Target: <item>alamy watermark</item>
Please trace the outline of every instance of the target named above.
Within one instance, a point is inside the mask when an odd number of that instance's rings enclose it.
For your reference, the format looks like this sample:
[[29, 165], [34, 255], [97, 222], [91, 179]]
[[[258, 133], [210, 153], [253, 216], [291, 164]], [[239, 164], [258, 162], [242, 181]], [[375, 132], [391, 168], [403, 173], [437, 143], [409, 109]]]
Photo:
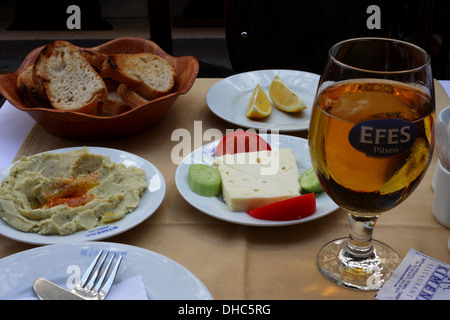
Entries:
[[[199, 162], [212, 164], [215, 159], [215, 149], [218, 143], [224, 136], [221, 130], [214, 128], [203, 129], [202, 121], [194, 121], [193, 126], [193, 130], [189, 130], [185, 128], [176, 129], [172, 132], [171, 139], [172, 142], [179, 142], [171, 149], [171, 160], [176, 166], [182, 162], [186, 164], [200, 163]], [[243, 153], [232, 158], [238, 164], [258, 164], [263, 165], [261, 174], [267, 175], [277, 173], [273, 170], [278, 168], [278, 157], [275, 157], [270, 154], [266, 154], [266, 156], [258, 157], [253, 154], [247, 155]], [[255, 129], [240, 129], [226, 129], [225, 135], [235, 132], [241, 131], [254, 133], [265, 139], [272, 149], [279, 149], [279, 130]], [[251, 139], [246, 140], [244, 134], [236, 137], [236, 139], [231, 142], [239, 144], [250, 144], [250, 149], [257, 146], [257, 142]], [[226, 151], [234, 148], [232, 144], [228, 144], [224, 146]], [[211, 144], [209, 143], [216, 141], [216, 143]]]
[[69, 30], [80, 29], [81, 29], [81, 10], [79, 6], [75, 5], [71, 5], [67, 7], [66, 13], [70, 15], [66, 21], [66, 25]]
[[366, 21], [366, 25], [369, 30], [377, 29], [381, 29], [381, 10], [379, 6], [375, 5], [371, 5], [367, 8], [366, 13], [370, 15]]
[[[66, 21], [67, 29], [72, 30], [77, 30], [81, 29], [81, 8], [77, 5], [69, 5], [66, 10], [66, 14], [70, 14]], [[370, 14], [366, 22], [366, 25], [369, 30], [377, 29], [381, 29], [381, 8], [377, 5], [369, 5], [366, 10], [366, 14]]]

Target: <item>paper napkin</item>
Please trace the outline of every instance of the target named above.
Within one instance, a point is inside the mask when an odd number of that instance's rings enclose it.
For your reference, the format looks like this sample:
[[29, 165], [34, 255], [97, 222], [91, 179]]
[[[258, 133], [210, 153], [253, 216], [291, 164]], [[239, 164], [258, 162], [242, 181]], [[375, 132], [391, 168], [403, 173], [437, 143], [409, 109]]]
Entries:
[[148, 300], [148, 299], [142, 279], [140, 275], [129, 279], [116, 284], [112, 286], [110, 291], [105, 300]]
[[450, 265], [425, 255], [411, 248], [408, 253], [389, 279], [377, 293], [375, 298], [381, 300], [450, 300]]

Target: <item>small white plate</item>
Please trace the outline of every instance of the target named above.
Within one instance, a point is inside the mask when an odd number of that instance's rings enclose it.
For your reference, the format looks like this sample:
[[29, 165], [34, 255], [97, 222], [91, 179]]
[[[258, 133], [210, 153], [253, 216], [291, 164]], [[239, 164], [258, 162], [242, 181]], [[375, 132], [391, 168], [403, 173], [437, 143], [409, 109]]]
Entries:
[[201, 281], [187, 269], [171, 259], [154, 252], [133, 246], [114, 243], [90, 241], [70, 244], [57, 244], [39, 247], [21, 252], [4, 258], [0, 260], [0, 300], [10, 300], [36, 298], [32, 287], [35, 280], [41, 277], [45, 278], [64, 288], [68, 288], [67, 282], [70, 281], [69, 277], [74, 274], [67, 268], [73, 265], [79, 267], [81, 274], [86, 269], [100, 250], [107, 250], [123, 254], [123, 259], [114, 283], [119, 283], [137, 276], [141, 276], [148, 300], [192, 300], [203, 299], [208, 300], [212, 299], [211, 294]]
[[[306, 72], [291, 70], [260, 70], [233, 75], [218, 82], [211, 87], [206, 96], [206, 101], [208, 106], [213, 113], [219, 117], [233, 124], [248, 128], [271, 130], [279, 130], [279, 132], [296, 131], [308, 130], [313, 103], [318, 85], [320, 76], [316, 74]], [[277, 74], [289, 88], [293, 91], [304, 101], [308, 108], [302, 111], [295, 113], [287, 113], [279, 110], [274, 107], [272, 114], [268, 117], [260, 121], [248, 119], [245, 115], [246, 108], [251, 95], [257, 84], [268, 94], [268, 87]]]
[[[214, 197], [203, 197], [193, 192], [190, 187], [188, 181], [188, 170], [190, 165], [194, 163], [200, 163], [212, 165], [215, 159], [214, 153], [218, 140], [205, 145], [197, 149], [185, 158], [181, 162], [176, 171], [175, 178], [176, 185], [183, 198], [194, 207], [202, 212], [218, 219], [238, 224], [256, 226], [283, 226], [303, 223], [323, 217], [339, 208], [324, 192], [316, 197], [316, 212], [312, 215], [303, 219], [286, 221], [272, 221], [256, 219], [244, 212], [232, 212], [225, 203], [221, 195]], [[270, 145], [272, 149], [288, 148], [292, 149], [297, 160], [297, 164], [300, 175], [311, 166], [307, 140], [301, 138], [290, 136], [269, 134], [271, 135], [261, 135]]]
[[[133, 211], [129, 213], [122, 219], [112, 223], [89, 230], [83, 231], [79, 231], [73, 234], [65, 236], [55, 235], [40, 235], [36, 233], [29, 233], [16, 230], [0, 219], [0, 234], [6, 237], [22, 242], [34, 244], [42, 244], [65, 243], [80, 241], [97, 240], [108, 238], [126, 231], [134, 227], [142, 222], [152, 215], [158, 208], [164, 199], [166, 188], [165, 180], [160, 171], [152, 164], [146, 160], [136, 155], [120, 150], [98, 147], [88, 147], [89, 151], [94, 154], [99, 154], [110, 157], [111, 161], [117, 163], [121, 163], [128, 167], [135, 166], [145, 170], [148, 187], [144, 192], [137, 208]], [[12, 165], [0, 171], [0, 182], [7, 176]], [[53, 153], [60, 153], [82, 148], [76, 148], [68, 148], [46, 151]]]

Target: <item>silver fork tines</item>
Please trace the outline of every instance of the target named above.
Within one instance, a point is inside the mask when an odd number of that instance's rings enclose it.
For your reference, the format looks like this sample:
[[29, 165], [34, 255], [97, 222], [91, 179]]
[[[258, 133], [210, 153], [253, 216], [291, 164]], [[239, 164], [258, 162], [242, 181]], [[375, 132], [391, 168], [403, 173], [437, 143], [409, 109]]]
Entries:
[[[114, 259], [116, 254], [108, 251], [103, 255], [104, 250], [101, 250], [81, 278], [72, 291], [72, 293], [76, 294], [86, 299], [97, 300], [103, 300], [108, 293], [114, 280], [122, 259], [122, 255], [120, 255], [110, 271]], [[104, 264], [110, 254], [112, 255], [107, 264], [106, 268], [101, 272]]]

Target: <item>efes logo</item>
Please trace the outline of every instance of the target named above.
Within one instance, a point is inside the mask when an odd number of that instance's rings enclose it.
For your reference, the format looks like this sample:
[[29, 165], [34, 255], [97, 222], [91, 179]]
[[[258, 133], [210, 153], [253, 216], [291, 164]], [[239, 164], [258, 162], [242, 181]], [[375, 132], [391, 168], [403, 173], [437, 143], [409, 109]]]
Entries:
[[351, 145], [358, 150], [372, 157], [388, 157], [400, 154], [409, 149], [414, 143], [417, 137], [417, 127], [413, 123], [398, 119], [377, 119], [362, 122], [357, 124], [350, 130], [348, 138]]

